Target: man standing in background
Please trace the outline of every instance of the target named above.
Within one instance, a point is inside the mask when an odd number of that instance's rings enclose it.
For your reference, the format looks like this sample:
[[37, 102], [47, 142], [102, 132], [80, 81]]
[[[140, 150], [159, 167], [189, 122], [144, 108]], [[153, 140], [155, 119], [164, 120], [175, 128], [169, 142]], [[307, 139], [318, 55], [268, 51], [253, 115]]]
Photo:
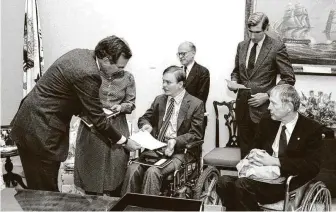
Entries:
[[[196, 48], [194, 44], [187, 41], [180, 44], [178, 48], [178, 52], [177, 55], [183, 67], [182, 67], [186, 74], [186, 83], [185, 88], [188, 93], [194, 96], [203, 101], [205, 107], [208, 96], [210, 84], [210, 74], [208, 69], [201, 65], [197, 63], [194, 59], [196, 52]], [[207, 118], [205, 115], [204, 126], [204, 130], [207, 124]]]
[[17, 145], [26, 179], [29, 189], [53, 191], [58, 191], [57, 180], [60, 163], [67, 158], [69, 147], [69, 127], [72, 116], [82, 114], [90, 121], [97, 132], [106, 138], [106, 142], [110, 142], [114, 144], [124, 145], [130, 151], [138, 150], [141, 146], [134, 141], [126, 138], [115, 129], [112, 124], [113, 122], [106, 117], [99, 96], [99, 91], [102, 81], [99, 71], [109, 74], [121, 70], [125, 67], [132, 55], [130, 48], [124, 41], [115, 36], [110, 36], [100, 41], [97, 45], [94, 51], [86, 49], [75, 49], [65, 54], [55, 61], [37, 83], [27, 96], [23, 99], [17, 112], [11, 124], [12, 125], [11, 138]]
[[[277, 84], [286, 84], [295, 85], [295, 75], [288, 56], [285, 45], [281, 42], [270, 37], [265, 33], [269, 26], [269, 19], [264, 13], [256, 12], [250, 16], [247, 26], [248, 28], [249, 39], [243, 41], [238, 44], [234, 70], [231, 74], [231, 78], [232, 82], [228, 83], [229, 90], [237, 92], [237, 87], [244, 87], [249, 88], [239, 90], [236, 103], [236, 114], [238, 129], [238, 141], [240, 146], [242, 159], [249, 152], [251, 144], [250, 143], [255, 135], [256, 127], [262, 116], [267, 110], [269, 103], [269, 95], [266, 93], [276, 85], [277, 74], [280, 74], [280, 80]], [[238, 83], [242, 85], [237, 86]]]

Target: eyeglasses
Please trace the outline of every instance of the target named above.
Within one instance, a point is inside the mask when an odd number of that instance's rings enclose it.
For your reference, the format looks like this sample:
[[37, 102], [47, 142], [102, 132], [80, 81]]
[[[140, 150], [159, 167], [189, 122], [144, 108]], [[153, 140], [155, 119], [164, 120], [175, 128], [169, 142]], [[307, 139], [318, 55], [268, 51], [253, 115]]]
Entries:
[[188, 52], [178, 52], [177, 55], [179, 57], [185, 57], [187, 53], [190, 53]]

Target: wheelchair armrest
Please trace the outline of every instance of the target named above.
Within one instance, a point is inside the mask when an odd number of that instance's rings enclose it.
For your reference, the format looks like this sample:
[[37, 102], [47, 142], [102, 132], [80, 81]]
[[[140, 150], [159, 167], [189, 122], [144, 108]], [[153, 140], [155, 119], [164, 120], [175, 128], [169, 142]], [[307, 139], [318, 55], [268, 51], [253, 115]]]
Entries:
[[285, 195], [284, 208], [287, 210], [291, 210], [297, 208], [300, 204], [301, 201], [303, 197], [307, 187], [311, 182], [311, 181], [306, 182], [305, 184], [299, 187], [294, 190], [290, 191], [290, 188], [292, 180], [298, 176], [296, 175], [294, 176], [289, 176], [286, 180], [286, 185], [285, 187], [286, 191]]
[[191, 142], [186, 145], [186, 149], [190, 149], [196, 147], [197, 146], [201, 146], [204, 142], [204, 140], [198, 140], [200, 141], [195, 141]]
[[297, 177], [297, 175], [290, 175], [286, 180], [286, 184], [285, 189], [286, 187], [286, 193], [288, 193], [290, 188], [290, 183], [293, 179]]

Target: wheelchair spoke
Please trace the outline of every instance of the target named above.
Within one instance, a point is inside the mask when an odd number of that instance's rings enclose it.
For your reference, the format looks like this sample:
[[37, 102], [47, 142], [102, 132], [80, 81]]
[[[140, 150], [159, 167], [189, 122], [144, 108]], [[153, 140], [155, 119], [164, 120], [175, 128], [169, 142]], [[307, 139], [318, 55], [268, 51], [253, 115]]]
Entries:
[[204, 204], [209, 204], [213, 205], [218, 203], [218, 199], [219, 199], [215, 189], [219, 174], [218, 170], [214, 167], [207, 167], [203, 172], [199, 178], [195, 187], [194, 196], [195, 199], [199, 199], [203, 201]]

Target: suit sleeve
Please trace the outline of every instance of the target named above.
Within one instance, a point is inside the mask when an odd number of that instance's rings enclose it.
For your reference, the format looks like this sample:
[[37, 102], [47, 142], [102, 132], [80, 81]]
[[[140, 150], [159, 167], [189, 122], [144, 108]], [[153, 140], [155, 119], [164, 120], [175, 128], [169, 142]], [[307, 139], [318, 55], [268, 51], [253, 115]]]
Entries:
[[237, 48], [237, 52], [235, 58], [235, 65], [233, 70], [231, 74], [231, 80], [240, 83], [240, 79], [239, 66], [239, 58], [240, 48], [240, 44], [238, 44]]
[[201, 140], [203, 136], [203, 131], [204, 131], [203, 127], [204, 115], [204, 105], [202, 101], [195, 109], [192, 116], [191, 121], [191, 125], [189, 130], [188, 133], [178, 136], [175, 138], [176, 142], [176, 144], [175, 148], [180, 149], [185, 148], [186, 145], [190, 142]]
[[201, 99], [204, 103], [205, 104], [207, 100], [209, 92], [210, 82], [210, 75], [209, 71], [205, 68], [204, 67], [201, 75], [200, 78], [200, 85], [198, 91], [199, 89], [199, 96], [198, 94], [197, 98]]
[[95, 129], [105, 137], [111, 139], [113, 143], [115, 143], [120, 140], [122, 135], [115, 129], [110, 121], [106, 118], [105, 114], [102, 109], [103, 107], [100, 101], [99, 93], [99, 89], [101, 85], [101, 79], [98, 73], [91, 75], [86, 75], [82, 77], [77, 78], [74, 82], [74, 87], [78, 97], [83, 107], [84, 112], [88, 119], [92, 122], [95, 127]]
[[282, 44], [277, 53], [275, 62], [277, 67], [277, 71], [279, 75], [280, 73], [280, 78], [281, 80], [277, 83], [280, 84], [287, 84], [294, 85], [295, 83], [295, 75], [287, 52], [286, 47], [284, 44]]
[[138, 121], [138, 126], [140, 130], [145, 124], [148, 124], [152, 126], [152, 127], [155, 126], [155, 107], [157, 98], [157, 96], [151, 105], [149, 109], [148, 108], [144, 115], [139, 118]]
[[[281, 164], [280, 169], [282, 175], [297, 175], [306, 176], [306, 177], [310, 176], [314, 177], [319, 173], [321, 161], [322, 147], [322, 137], [321, 139], [322, 132], [320, 127], [316, 129], [310, 135], [306, 136], [305, 146], [300, 148], [305, 148], [305, 154], [301, 156], [295, 157], [283, 156], [285, 157], [279, 157], [280, 163]], [[309, 133], [309, 131], [306, 132]]]

